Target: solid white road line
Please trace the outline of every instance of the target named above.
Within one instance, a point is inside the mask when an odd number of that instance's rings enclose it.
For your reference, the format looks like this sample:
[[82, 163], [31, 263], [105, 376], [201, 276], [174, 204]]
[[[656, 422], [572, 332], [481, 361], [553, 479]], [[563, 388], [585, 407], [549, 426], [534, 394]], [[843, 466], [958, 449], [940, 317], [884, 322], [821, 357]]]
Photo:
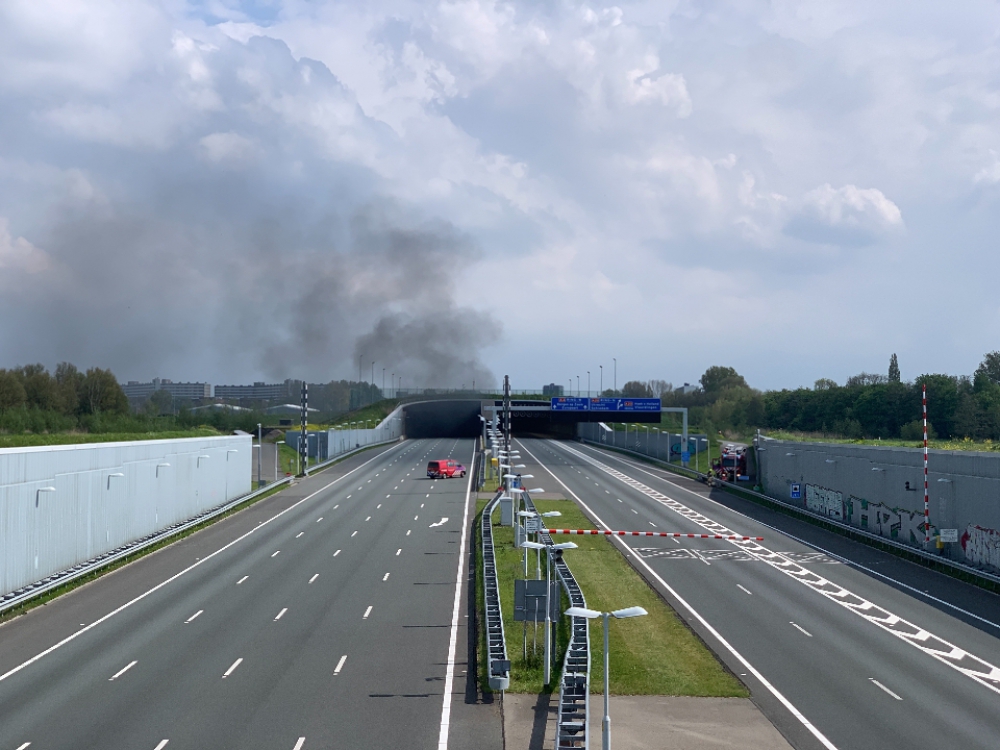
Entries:
[[351, 535], [352, 538], [358, 534], [357, 530], [355, 530]]
[[271, 556], [272, 559], [280, 553], [280, 550], [276, 550]]
[[897, 694], [874, 678], [868, 678], [871, 682], [885, 692], [898, 701], [903, 701], [902, 697]]
[[305, 532], [299, 532], [299, 534], [297, 534], [295, 538], [297, 539], [301, 537], [304, 533]]
[[[26, 750], [26, 748], [30, 747], [31, 743], [32, 742], [26, 742], [16, 749], [18, 750]], [[158, 750], [160, 746], [159, 745], [157, 750]]]
[[[730, 653], [813, 735], [828, 750], [837, 750], [836, 746], [816, 727], [774, 686], [739, 652], [689, 603], [675, 591], [641, 556], [635, 555], [634, 559], [686, 610]], [[550, 474], [598, 523], [604, 530], [611, 530], [585, 502], [529, 451], [525, 448], [526, 452]], [[628, 554], [632, 549], [619, 537], [611, 537], [614, 543], [618, 543]]]
[[387, 581], [387, 578], [388, 580], [390, 574], [387, 571], [383, 577], [382, 581]]
[[169, 740], [165, 739], [164, 739], [153, 749], [156, 750], [161, 750], [166, 747], [167, 743], [168, 745]]
[[789, 625], [790, 624], [804, 634], [809, 637], [813, 637], [812, 634], [807, 631], [799, 625], [795, 623], [790, 621]]
[[341, 657], [336, 666], [334, 670], [334, 675], [338, 675], [342, 669], [347, 659], [347, 655], [346, 654]]
[[[450, 725], [450, 718], [456, 654], [464, 568], [469, 516], [469, 505], [472, 492], [472, 482], [473, 474], [469, 473], [463, 514], [462, 529], [459, 549], [458, 562], [450, 636], [443, 697], [440, 730], [438, 744], [438, 750], [447, 750]], [[474, 463], [475, 451], [470, 460], [470, 466]]]
[[333, 556], [334, 557], [335, 557], [340, 554], [341, 550], [339, 549], [337, 550], [336, 550]]
[[193, 621], [202, 614], [204, 610], [199, 610], [194, 614], [189, 618], [189, 619], [185, 621], [185, 624], [189, 623]]
[[303, 746], [305, 741], [305, 737], [299, 737], [295, 745], [294, 746], [293, 750], [300, 750]]
[[246, 580], [247, 580], [249, 576], [248, 575], [244, 575], [239, 581], [238, 580], [236, 585], [239, 585]]
[[315, 574], [310, 578], [308, 583], [310, 584], [314, 582], [318, 577], [319, 573]]
[[317, 522], [317, 523], [322, 521], [323, 519], [323, 517], [319, 517], [321, 518], [318, 518], [316, 522]]
[[746, 588], [740, 584], [737, 584], [737, 587], [749, 595], [752, 595], [752, 592], [751, 592]]
[[223, 675], [222, 678], [224, 679], [231, 675], [241, 663], [243, 660], [242, 656], [235, 661]]
[[448, 517], [442, 517], [442, 519], [438, 522], [437, 522], [430, 524], [429, 528], [433, 528], [442, 526], [443, 525], [449, 520]]
[[274, 621], [280, 620], [285, 613], [287, 612], [287, 608], [283, 608], [279, 612], [274, 619]]
[[109, 679], [109, 681], [113, 681], [124, 674], [130, 669], [138, 662], [134, 660], [123, 668]]
[[369, 605], [365, 611], [363, 615], [363, 619], [368, 619], [369, 616], [374, 606], [370, 605]]

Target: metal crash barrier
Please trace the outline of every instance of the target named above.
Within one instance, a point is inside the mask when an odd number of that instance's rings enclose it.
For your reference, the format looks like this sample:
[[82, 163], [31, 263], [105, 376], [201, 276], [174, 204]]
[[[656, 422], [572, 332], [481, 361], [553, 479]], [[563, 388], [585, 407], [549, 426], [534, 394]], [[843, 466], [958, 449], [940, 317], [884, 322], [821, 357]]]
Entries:
[[490, 688], [495, 691], [505, 690], [509, 687], [510, 661], [507, 654], [496, 567], [493, 536], [492, 515], [502, 495], [499, 491], [483, 510], [481, 521], [483, 580], [484, 595], [485, 629], [487, 645], [487, 662]]

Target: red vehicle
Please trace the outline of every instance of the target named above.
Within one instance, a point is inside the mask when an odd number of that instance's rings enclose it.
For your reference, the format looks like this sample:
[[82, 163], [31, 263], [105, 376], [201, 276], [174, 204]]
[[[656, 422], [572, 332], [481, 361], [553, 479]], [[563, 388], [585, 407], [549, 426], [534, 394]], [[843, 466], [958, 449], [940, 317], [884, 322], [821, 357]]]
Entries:
[[465, 477], [466, 473], [466, 466], [449, 459], [447, 460], [433, 460], [428, 463], [427, 468], [427, 476], [430, 478], [448, 478], [456, 476]]

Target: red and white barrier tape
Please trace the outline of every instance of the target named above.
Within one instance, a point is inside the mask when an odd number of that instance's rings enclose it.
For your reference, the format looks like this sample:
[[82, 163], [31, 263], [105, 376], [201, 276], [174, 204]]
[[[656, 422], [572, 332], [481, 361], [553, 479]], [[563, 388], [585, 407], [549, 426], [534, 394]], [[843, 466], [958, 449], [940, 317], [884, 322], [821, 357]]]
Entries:
[[565, 529], [548, 529], [548, 534], [585, 535], [665, 537], [671, 537], [705, 539], [740, 540], [745, 541], [763, 541], [765, 537], [758, 537], [735, 535], [701, 534], [689, 533], [664, 532], [632, 531]]

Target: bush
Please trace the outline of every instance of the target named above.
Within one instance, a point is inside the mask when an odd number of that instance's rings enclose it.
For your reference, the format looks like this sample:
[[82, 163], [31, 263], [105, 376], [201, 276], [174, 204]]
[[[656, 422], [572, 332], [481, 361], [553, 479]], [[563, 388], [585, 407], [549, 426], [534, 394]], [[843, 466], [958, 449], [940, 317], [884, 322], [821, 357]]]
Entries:
[[[900, 435], [903, 440], [923, 441], [923, 423], [922, 419], [917, 419], [902, 425]], [[928, 438], [936, 438], [938, 434], [934, 431], [932, 423], [928, 422]]]

